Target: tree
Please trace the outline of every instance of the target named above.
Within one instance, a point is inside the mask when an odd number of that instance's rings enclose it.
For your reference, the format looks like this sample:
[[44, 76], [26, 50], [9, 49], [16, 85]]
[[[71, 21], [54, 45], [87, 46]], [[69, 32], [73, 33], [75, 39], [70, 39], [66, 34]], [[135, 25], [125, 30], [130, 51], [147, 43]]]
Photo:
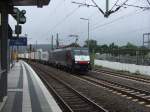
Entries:
[[120, 53], [123, 55], [127, 55], [127, 54], [131, 56], [135, 56], [138, 49], [139, 48], [135, 45], [129, 42], [124, 46], [120, 47]]
[[[95, 51], [97, 47], [97, 41], [92, 39], [90, 40], [89, 41], [89, 50], [91, 53], [94, 49]], [[88, 45], [88, 41], [86, 39], [84, 47], [87, 47]]]
[[129, 42], [128, 42], [125, 47], [127, 49], [137, 49], [137, 46]]
[[102, 45], [101, 46], [101, 53], [108, 53], [109, 49], [108, 45], [106, 44]]
[[63, 48], [72, 47], [80, 47], [80, 45], [76, 43], [72, 43], [68, 45], [63, 47]]
[[111, 43], [109, 46], [109, 49], [118, 49], [118, 46], [113, 43], [115, 42]]
[[118, 49], [119, 47], [118, 46], [114, 44], [114, 42], [110, 44], [109, 47], [109, 53], [116, 56], [118, 55]]

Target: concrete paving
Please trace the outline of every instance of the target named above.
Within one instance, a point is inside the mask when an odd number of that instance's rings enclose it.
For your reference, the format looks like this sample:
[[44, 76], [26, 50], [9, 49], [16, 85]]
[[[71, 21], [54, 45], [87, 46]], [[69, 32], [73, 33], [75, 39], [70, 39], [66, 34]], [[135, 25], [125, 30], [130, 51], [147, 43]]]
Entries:
[[10, 71], [8, 75], [8, 96], [4, 99], [7, 99], [5, 103], [3, 104], [4, 106], [0, 105], [0, 112], [62, 112], [58, 105], [57, 104], [54, 99], [51, 95], [46, 88], [43, 83], [38, 76], [30, 66], [26, 63], [22, 61], [17, 62], [19, 63], [15, 63], [15, 65]]

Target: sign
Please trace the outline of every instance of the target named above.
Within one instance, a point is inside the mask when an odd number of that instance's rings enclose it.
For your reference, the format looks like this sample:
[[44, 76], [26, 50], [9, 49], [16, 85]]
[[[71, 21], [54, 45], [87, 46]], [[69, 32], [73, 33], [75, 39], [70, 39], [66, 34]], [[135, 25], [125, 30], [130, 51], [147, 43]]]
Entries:
[[16, 38], [18, 37], [14, 37], [10, 38], [10, 40], [9, 45], [12, 46], [27, 46], [27, 37], [22, 37]]

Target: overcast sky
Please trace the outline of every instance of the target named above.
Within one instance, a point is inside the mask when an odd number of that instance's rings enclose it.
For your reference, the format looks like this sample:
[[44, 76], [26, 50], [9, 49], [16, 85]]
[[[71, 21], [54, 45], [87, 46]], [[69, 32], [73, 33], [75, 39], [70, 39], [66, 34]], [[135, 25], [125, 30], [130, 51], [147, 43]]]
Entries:
[[[78, 43], [82, 45], [87, 38], [87, 21], [82, 20], [79, 18], [89, 18], [90, 22], [90, 39], [94, 39], [98, 41], [99, 44], [108, 44], [114, 42], [119, 45], [123, 45], [127, 43], [127, 42], [131, 42], [137, 45], [142, 45], [142, 37], [143, 33], [150, 32], [150, 10], [148, 10], [144, 11], [138, 8], [129, 7], [125, 8], [122, 8], [117, 12], [113, 14], [108, 18], [104, 18], [104, 17], [99, 11], [97, 8], [91, 7], [88, 8], [84, 6], [82, 7], [78, 7], [78, 5], [70, 3], [73, 1], [73, 0], [51, 0], [50, 4], [49, 5], [42, 8], [32, 7], [18, 7], [21, 9], [25, 9], [27, 12], [26, 16], [27, 18], [27, 22], [23, 26], [23, 31], [22, 35], [27, 34], [28, 36], [29, 43], [35, 43], [37, 39], [37, 43], [47, 44], [51, 42], [51, 35], [53, 34], [55, 39], [57, 31], [59, 33], [60, 43], [63, 44], [67, 44], [71, 43], [75, 41], [75, 38], [67, 36], [71, 34], [79, 35], [79, 39]], [[147, 2], [146, 1], [148, 0], [129, 0], [128, 4], [130, 4], [142, 6], [149, 6]], [[104, 10], [105, 10], [105, 0], [95, 0], [100, 7]], [[9, 21], [13, 30], [16, 23], [14, 19], [10, 17]], [[86, 2], [92, 4], [90, 0], [74, 0], [75, 1], [82, 2]], [[109, 8], [110, 7], [111, 8], [112, 7], [116, 0], [110, 0]], [[118, 4], [118, 5], [124, 2], [126, 0], [120, 0]]]

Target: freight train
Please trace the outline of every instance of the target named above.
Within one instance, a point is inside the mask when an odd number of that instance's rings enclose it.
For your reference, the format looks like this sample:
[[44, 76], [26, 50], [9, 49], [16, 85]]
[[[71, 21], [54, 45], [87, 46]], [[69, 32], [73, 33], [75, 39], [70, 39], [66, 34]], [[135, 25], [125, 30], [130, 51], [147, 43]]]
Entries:
[[19, 58], [22, 59], [30, 60], [35, 61], [36, 61], [46, 64], [52, 65], [58, 68], [62, 68], [73, 71], [87, 71], [91, 69], [91, 64], [90, 57], [89, 53], [88, 48], [72, 47], [68, 47], [70, 48], [62, 48], [56, 49], [52, 51], [46, 51], [38, 50], [35, 52], [25, 53], [19, 54]]

